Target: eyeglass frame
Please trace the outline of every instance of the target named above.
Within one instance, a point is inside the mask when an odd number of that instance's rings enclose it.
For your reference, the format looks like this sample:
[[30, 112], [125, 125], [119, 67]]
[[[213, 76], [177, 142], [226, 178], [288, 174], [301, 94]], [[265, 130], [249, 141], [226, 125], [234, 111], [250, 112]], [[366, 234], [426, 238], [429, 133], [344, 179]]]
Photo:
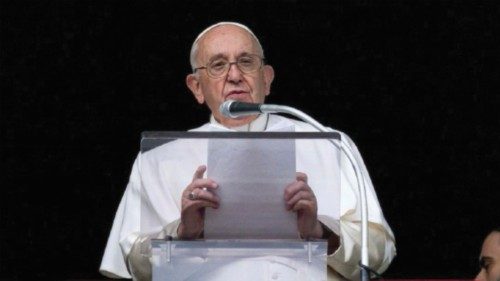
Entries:
[[[197, 73], [195, 72], [200, 69], [205, 69], [208, 76], [215, 79], [218, 78], [225, 76], [229, 71], [232, 65], [236, 65], [239, 71], [240, 71], [245, 74], [249, 74], [257, 71], [257, 70], [263, 68], [261, 67], [265, 65], [265, 58], [260, 56], [261, 55], [253, 54], [244, 54], [237, 58], [236, 61], [230, 62], [228, 59], [228, 67], [224, 73], [219, 76], [215, 76], [211, 75], [209, 69], [208, 71], [208, 66], [216, 60], [217, 59], [214, 59], [210, 61], [204, 66], [198, 67], [193, 69], [193, 73]], [[260, 59], [260, 63], [259, 67], [254, 70], [255, 71], [247, 72], [243, 71], [238, 64], [238, 61], [245, 56], [249, 56], [256, 57]]]

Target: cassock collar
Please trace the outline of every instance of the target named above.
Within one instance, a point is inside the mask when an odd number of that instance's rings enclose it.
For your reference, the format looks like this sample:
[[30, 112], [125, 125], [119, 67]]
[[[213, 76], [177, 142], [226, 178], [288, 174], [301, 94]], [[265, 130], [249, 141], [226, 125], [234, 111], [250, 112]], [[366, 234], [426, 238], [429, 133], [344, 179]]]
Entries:
[[[255, 120], [248, 124], [242, 126], [229, 128], [227, 129], [243, 132], [257, 132], [264, 131], [267, 129], [269, 120], [269, 115], [267, 114], [260, 114]], [[210, 118], [210, 124], [222, 127], [226, 127], [221, 124], [211, 115]]]

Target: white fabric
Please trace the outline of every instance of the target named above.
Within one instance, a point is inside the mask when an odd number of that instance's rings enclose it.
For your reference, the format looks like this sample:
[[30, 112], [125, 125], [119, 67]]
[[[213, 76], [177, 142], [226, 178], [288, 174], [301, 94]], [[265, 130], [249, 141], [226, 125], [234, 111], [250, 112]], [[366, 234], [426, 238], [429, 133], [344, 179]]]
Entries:
[[[130, 261], [135, 261], [136, 249], [145, 236], [161, 238], [167, 235], [177, 237], [177, 227], [179, 223], [182, 191], [190, 183], [193, 173], [199, 165], [206, 164], [206, 151], [199, 144], [199, 139], [195, 147], [187, 142], [166, 144], [145, 153], [139, 154], [134, 164], [130, 179], [118, 209], [100, 268], [100, 272], [108, 277], [119, 278], [132, 278], [127, 266]], [[318, 217], [320, 221], [339, 235], [341, 244], [337, 251], [328, 257], [328, 265], [347, 279], [359, 279], [358, 263], [360, 259], [360, 205], [356, 177], [348, 159], [343, 154], [340, 160], [341, 170], [341, 179], [340, 218], [337, 204], [331, 204], [335, 198], [329, 198], [325, 190], [315, 189], [314, 182], [308, 182], [315, 192], [318, 202]], [[349, 143], [358, 162], [367, 190], [369, 221], [369, 246], [370, 266], [378, 272], [383, 272], [389, 265], [396, 253], [394, 236], [384, 217], [368, 173], [357, 148], [347, 135], [342, 133], [341, 137]], [[297, 121], [276, 115], [261, 115], [248, 130], [257, 130], [274, 131], [292, 126], [296, 132], [315, 131], [310, 125]], [[308, 167], [298, 165], [297, 169], [309, 175], [311, 180], [315, 171], [326, 174], [328, 170], [323, 162], [305, 161]], [[218, 131], [227, 129], [213, 120], [209, 123], [192, 131]], [[319, 155], [306, 156], [301, 158], [318, 159]], [[183, 159], [182, 167], [172, 159]], [[189, 158], [182, 154], [189, 148]], [[323, 153], [319, 149], [317, 154]]]

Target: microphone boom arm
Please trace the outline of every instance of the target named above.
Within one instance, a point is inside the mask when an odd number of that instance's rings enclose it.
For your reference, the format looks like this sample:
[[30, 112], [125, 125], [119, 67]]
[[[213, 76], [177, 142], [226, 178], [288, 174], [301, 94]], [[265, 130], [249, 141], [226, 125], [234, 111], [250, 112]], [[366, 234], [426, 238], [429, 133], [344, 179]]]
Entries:
[[[282, 113], [289, 114], [298, 118], [311, 125], [321, 132], [336, 132], [340, 134], [340, 132], [324, 126], [310, 116], [299, 110], [291, 107], [272, 104], [260, 104], [240, 102], [232, 100], [228, 100], [221, 104], [219, 111], [225, 116], [232, 118], [237, 118], [241, 116], [263, 113]], [[361, 204], [361, 278], [362, 281], [367, 281], [369, 277], [368, 233], [368, 208], [365, 183], [350, 144], [341, 137], [339, 144], [330, 139], [331, 143], [342, 151], [347, 157], [355, 172]]]
[[261, 112], [264, 113], [282, 113], [289, 114], [298, 118], [311, 125], [317, 129], [322, 132], [331, 132], [334, 130], [329, 129], [314, 119], [312, 117], [301, 111], [292, 107], [270, 104], [262, 104], [260, 107]]
[[[355, 172], [358, 186], [358, 191], [360, 195], [361, 204], [361, 277], [361, 281], [368, 281], [370, 275], [368, 270], [369, 268], [368, 239], [368, 209], [365, 183], [354, 156], [352, 152], [352, 149], [348, 142], [344, 141], [342, 137], [340, 139], [341, 143], [340, 148], [345, 154], [349, 160]], [[298, 118], [311, 125], [321, 132], [340, 132], [324, 126], [313, 118], [300, 110], [287, 106], [268, 104], [263, 104], [259, 106], [262, 113], [282, 113], [289, 114]], [[330, 140], [336, 147], [340, 146], [333, 141]]]

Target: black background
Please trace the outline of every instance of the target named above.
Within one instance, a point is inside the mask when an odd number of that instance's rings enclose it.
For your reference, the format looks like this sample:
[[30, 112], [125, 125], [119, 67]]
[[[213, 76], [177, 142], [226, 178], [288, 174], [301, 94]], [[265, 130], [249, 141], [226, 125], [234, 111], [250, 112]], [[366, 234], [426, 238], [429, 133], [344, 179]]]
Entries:
[[225, 19], [244, 23], [254, 30], [264, 47], [267, 61], [275, 67], [276, 76], [269, 102], [294, 106], [310, 114], [323, 123], [348, 133], [357, 143], [369, 169], [386, 216], [396, 235], [398, 255], [386, 274], [386, 278], [472, 278], [477, 271], [476, 262], [482, 240], [487, 231], [500, 223], [498, 166], [500, 133], [498, 82], [500, 75], [499, 27], [500, 5], [495, 1], [133, 1], [0, 1], [1, 151], [0, 279], [36, 279], [99, 278], [98, 268], [114, 214], [126, 184], [132, 163], [138, 151], [140, 132], [147, 130], [183, 130], [201, 125], [208, 119], [208, 110], [197, 104], [185, 86], [184, 79], [189, 70], [189, 49], [195, 36], [208, 25]]

